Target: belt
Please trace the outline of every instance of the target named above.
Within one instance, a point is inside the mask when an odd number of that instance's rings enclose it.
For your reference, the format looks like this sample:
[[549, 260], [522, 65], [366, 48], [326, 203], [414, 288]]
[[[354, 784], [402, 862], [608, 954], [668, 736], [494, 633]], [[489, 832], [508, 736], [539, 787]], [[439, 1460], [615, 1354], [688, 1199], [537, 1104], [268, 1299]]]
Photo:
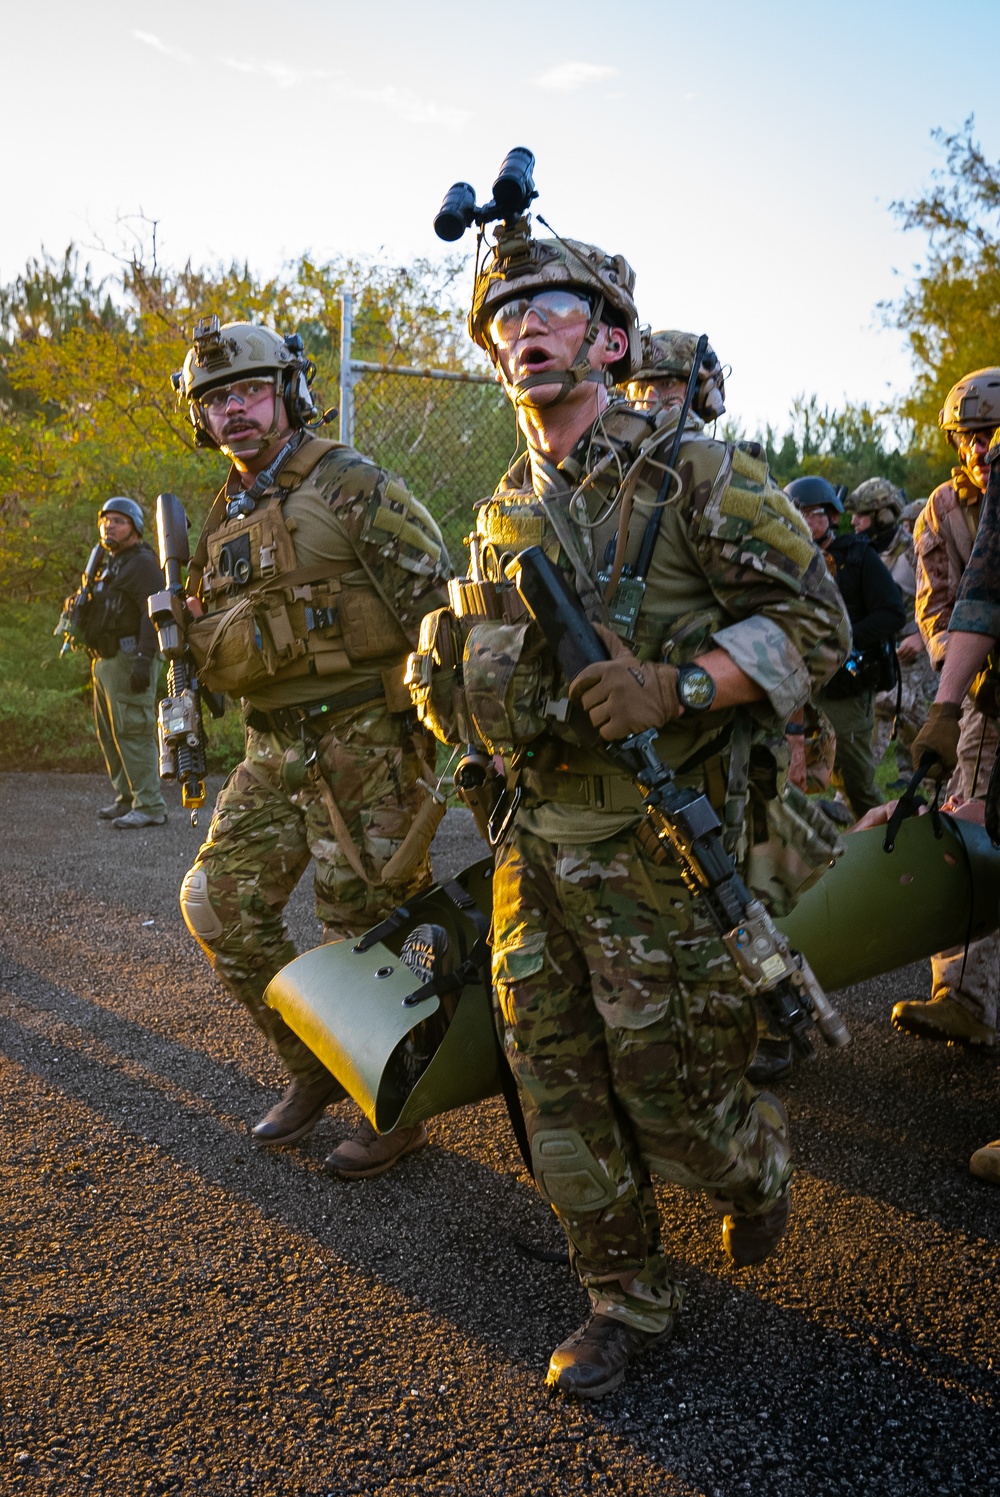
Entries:
[[321, 734], [327, 731], [326, 723], [329, 717], [365, 704], [385, 699], [385, 690], [382, 682], [340, 693], [332, 697], [305, 704], [273, 709], [268, 711], [244, 705], [243, 716], [247, 726], [257, 731], [295, 733], [302, 727]]
[[642, 808], [642, 795], [636, 785], [627, 776], [577, 774], [565, 771], [539, 771], [527, 768], [521, 768], [518, 781], [524, 798], [522, 804], [529, 807], [546, 802], [584, 806], [613, 813], [640, 812]]

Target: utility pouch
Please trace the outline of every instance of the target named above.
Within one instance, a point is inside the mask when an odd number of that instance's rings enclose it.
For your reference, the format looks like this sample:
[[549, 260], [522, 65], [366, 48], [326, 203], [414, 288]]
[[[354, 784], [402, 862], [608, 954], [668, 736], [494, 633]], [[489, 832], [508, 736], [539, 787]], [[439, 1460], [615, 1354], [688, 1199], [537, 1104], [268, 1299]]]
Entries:
[[221, 613], [208, 615], [192, 620], [187, 627], [187, 642], [198, 669], [199, 680], [210, 690], [243, 696], [273, 675], [274, 663], [252, 600], [247, 598]]
[[408, 650], [410, 642], [406, 637], [395, 615], [374, 588], [366, 573], [345, 574], [341, 577], [338, 605], [344, 648], [352, 661], [360, 663], [400, 656]]
[[409, 655], [404, 679], [420, 723], [440, 741], [455, 744], [472, 741], [475, 735], [466, 710], [462, 686], [462, 646], [459, 622], [450, 608], [444, 606], [427, 614], [422, 618], [417, 650]]
[[[552, 673], [543, 656], [537, 628], [530, 619], [518, 624], [476, 623], [469, 631], [464, 650], [463, 669], [465, 703], [477, 737], [491, 753], [529, 743], [551, 727], [542, 710], [551, 690]], [[535, 643], [529, 642], [529, 634], [534, 635]]]

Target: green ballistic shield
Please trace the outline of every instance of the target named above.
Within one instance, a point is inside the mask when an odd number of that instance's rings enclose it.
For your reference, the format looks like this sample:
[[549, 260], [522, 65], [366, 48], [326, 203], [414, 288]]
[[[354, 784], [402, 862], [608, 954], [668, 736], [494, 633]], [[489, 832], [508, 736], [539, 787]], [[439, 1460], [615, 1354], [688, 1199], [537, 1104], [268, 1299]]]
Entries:
[[[492, 862], [486, 859], [465, 870], [450, 884], [435, 885], [355, 943], [347, 940], [318, 947], [285, 966], [270, 983], [264, 998], [344, 1086], [381, 1133], [499, 1093], [501, 1057], [493, 1021], [485, 935], [490, 920]], [[470, 962], [470, 979], [463, 988], [450, 1024], [445, 1022], [439, 997], [418, 998], [421, 982], [398, 957], [407, 934], [421, 922], [444, 925], [460, 963]]]
[[844, 836], [844, 853], [812, 888], [802, 896], [792, 913], [776, 922], [794, 947], [805, 954], [821, 985], [830, 992], [895, 969], [996, 930], [1000, 919], [1000, 850], [993, 847], [984, 827], [946, 815], [939, 818], [941, 838], [934, 837], [934, 818], [927, 814], [902, 823], [892, 855], [883, 852], [884, 827]]
[[[322, 946], [289, 963], [271, 982], [264, 997], [341, 1082], [380, 1132], [416, 1122], [500, 1092], [501, 1073], [487, 972], [481, 962], [463, 991], [450, 1024], [446, 1024], [436, 995], [409, 1003], [420, 983], [398, 957], [407, 933], [423, 921], [444, 925], [463, 960], [481, 941], [491, 915], [491, 862], [486, 859], [462, 872], [452, 884], [435, 885], [358, 942], [344, 941]], [[883, 851], [884, 827], [844, 837], [845, 852], [799, 901], [794, 911], [776, 922], [795, 948], [805, 953], [821, 985], [831, 992], [996, 930], [1000, 916], [1000, 855], [981, 826], [941, 816], [939, 839], [929, 814], [903, 824], [891, 856]]]

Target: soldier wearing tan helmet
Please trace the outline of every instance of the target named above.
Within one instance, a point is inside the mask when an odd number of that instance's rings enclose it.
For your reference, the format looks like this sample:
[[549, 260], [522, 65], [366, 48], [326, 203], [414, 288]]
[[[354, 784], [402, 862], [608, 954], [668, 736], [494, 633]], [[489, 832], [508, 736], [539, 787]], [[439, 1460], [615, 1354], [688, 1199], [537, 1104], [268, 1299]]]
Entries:
[[[875, 699], [874, 763], [880, 763], [888, 745], [894, 720], [897, 724], [896, 757], [900, 778], [892, 788], [901, 789], [912, 774], [910, 747], [923, 722], [937, 682], [915, 620], [916, 565], [912, 539], [912, 524], [905, 523], [908, 506], [904, 493], [887, 478], [875, 477], [863, 481], [844, 501], [855, 533], [867, 536], [899, 589], [907, 619], [897, 639], [897, 660], [902, 679], [897, 714], [897, 688], [880, 692]], [[918, 503], [914, 514], [919, 514], [923, 506]]]
[[[309, 387], [314, 370], [297, 335], [281, 337], [263, 326], [202, 319], [174, 388], [186, 403], [199, 446], [223, 452], [231, 465], [198, 542], [191, 566], [187, 639], [203, 686], [240, 699], [246, 727], [245, 757], [220, 792], [208, 837], [181, 885], [181, 913], [218, 975], [270, 1042], [291, 1076], [285, 1095], [252, 1129], [259, 1144], [286, 1145], [308, 1136], [328, 1104], [344, 1096], [343, 1088], [262, 997], [272, 977], [297, 954], [283, 919], [287, 900], [312, 859], [317, 915], [328, 941], [360, 935], [431, 879], [427, 847], [412, 830], [425, 798], [427, 738], [412, 730], [403, 668], [425, 612], [442, 602], [449, 561], [436, 522], [397, 477], [351, 449], [312, 434], [317, 414]], [[327, 1171], [350, 1179], [378, 1173], [427, 1141], [423, 1125], [377, 1136], [367, 1121], [326, 1159]]]
[[[651, 331], [645, 327], [641, 331], [642, 356], [640, 366], [624, 388], [626, 398], [633, 404], [649, 409], [662, 405], [680, 405], [684, 397], [696, 351], [699, 335], [675, 330]], [[704, 423], [710, 424], [725, 412], [725, 389], [723, 369], [715, 352], [709, 344], [701, 361], [691, 408]]]
[[[989, 471], [985, 460], [1000, 419], [1000, 368], [987, 368], [967, 374], [951, 388], [939, 416], [939, 424], [959, 456], [950, 481], [935, 488], [916, 522], [913, 535], [917, 566], [916, 619], [933, 666], [940, 672], [947, 656], [950, 626], [962, 577], [969, 563], [977, 533]], [[933, 957], [931, 994], [929, 1000], [905, 1000], [895, 1005], [892, 1017], [897, 1028], [919, 1036], [988, 1049], [996, 1046], [996, 1019], [1000, 937], [993, 936]], [[948, 703], [944, 710], [955, 715], [954, 771], [947, 787], [949, 795], [983, 801], [998, 748], [997, 723], [976, 710], [967, 696], [959, 713], [958, 703]], [[913, 743], [914, 757], [921, 753], [926, 727]], [[930, 709], [933, 725], [940, 703]]]
[[[661, 1244], [652, 1173], [704, 1192], [724, 1210], [724, 1249], [739, 1266], [759, 1262], [777, 1246], [788, 1222], [790, 1165], [787, 1122], [779, 1099], [755, 1091], [743, 1077], [756, 1043], [756, 1020], [724, 949], [673, 865], [656, 863], [638, 836], [642, 800], [632, 781], [592, 744], [647, 729], [659, 731], [659, 753], [722, 807], [727, 795], [730, 735], [749, 739], [747, 703], [783, 744], [783, 722], [845, 658], [847, 623], [825, 566], [789, 503], [771, 481], [759, 447], [710, 441], [696, 417], [683, 433], [675, 468], [668, 465], [680, 414], [675, 407], [646, 412], [609, 399], [609, 385], [627, 382], [641, 365], [632, 271], [623, 257], [574, 240], [534, 239], [523, 217], [502, 229], [477, 278], [469, 332], [491, 357], [528, 445], [477, 512], [470, 582], [452, 587], [452, 608], [426, 620], [410, 674], [417, 709], [446, 742], [477, 736], [487, 753], [503, 755], [510, 799], [493, 878], [493, 978], [527, 1125], [536, 1183], [559, 1217], [592, 1307], [589, 1321], [552, 1353], [547, 1381], [574, 1397], [600, 1398], [620, 1384], [632, 1356], [669, 1333], [682, 1299]], [[561, 678], [510, 580], [513, 558], [534, 544], [556, 561], [615, 656], [570, 681]]]

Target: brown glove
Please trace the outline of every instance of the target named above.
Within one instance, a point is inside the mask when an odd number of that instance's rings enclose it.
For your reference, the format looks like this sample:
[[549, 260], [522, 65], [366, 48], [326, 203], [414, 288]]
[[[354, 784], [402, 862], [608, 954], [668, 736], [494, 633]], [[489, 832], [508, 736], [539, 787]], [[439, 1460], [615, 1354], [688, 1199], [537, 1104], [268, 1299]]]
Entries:
[[678, 669], [667, 664], [640, 662], [614, 633], [598, 624], [596, 631], [610, 651], [612, 659], [587, 666], [572, 681], [569, 688], [569, 698], [580, 703], [605, 741], [616, 741], [650, 728], [658, 728], [682, 715], [677, 692]]
[[947, 702], [935, 702], [930, 707], [927, 720], [914, 739], [910, 752], [912, 763], [918, 767], [923, 757], [932, 756], [935, 761], [928, 773], [932, 779], [940, 780], [950, 775], [956, 768], [961, 709], [959, 704]]

